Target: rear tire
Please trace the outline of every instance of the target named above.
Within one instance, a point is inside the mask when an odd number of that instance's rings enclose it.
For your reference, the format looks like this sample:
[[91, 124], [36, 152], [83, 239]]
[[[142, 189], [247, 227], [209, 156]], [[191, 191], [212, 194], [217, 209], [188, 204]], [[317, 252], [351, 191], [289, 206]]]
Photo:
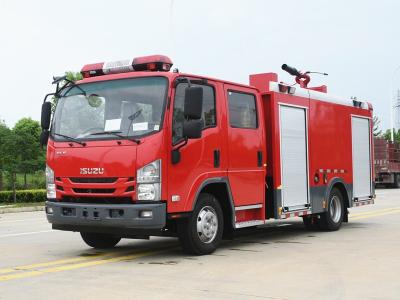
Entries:
[[320, 228], [324, 230], [331, 231], [335, 231], [339, 229], [343, 221], [344, 217], [345, 209], [344, 205], [343, 196], [340, 190], [336, 188], [333, 188], [330, 193], [328, 201], [328, 210], [324, 213], [320, 215], [319, 224]]
[[107, 249], [112, 248], [122, 239], [119, 237], [108, 234], [95, 233], [81, 232], [81, 236], [85, 243], [91, 247], [95, 248], [96, 249]]
[[223, 213], [220, 205], [216, 198], [212, 195], [207, 193], [200, 193], [197, 203], [190, 217], [179, 221], [178, 224], [178, 235], [184, 252], [189, 254], [200, 255], [209, 254], [215, 251], [222, 238], [223, 230]]

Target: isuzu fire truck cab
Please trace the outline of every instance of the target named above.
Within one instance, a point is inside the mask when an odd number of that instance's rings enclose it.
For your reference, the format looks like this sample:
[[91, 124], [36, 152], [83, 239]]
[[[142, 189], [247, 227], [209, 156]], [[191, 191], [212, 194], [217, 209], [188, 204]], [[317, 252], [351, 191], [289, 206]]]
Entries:
[[[309, 75], [283, 64], [283, 69], [296, 76], [297, 86], [280, 83], [276, 73], [250, 75], [250, 86], [207, 77], [170, 71], [173, 62], [166, 56], [154, 55], [131, 60], [85, 65], [81, 72], [85, 79], [74, 83], [63, 78], [55, 78], [56, 92], [46, 96], [42, 108], [42, 143], [47, 145], [47, 163], [46, 170], [47, 192], [46, 215], [54, 229], [80, 232], [85, 243], [96, 248], [114, 247], [122, 238], [147, 238], [151, 236], [178, 236], [185, 251], [196, 254], [207, 254], [215, 250], [223, 236], [231, 236], [236, 229], [265, 224], [268, 219], [283, 219], [302, 216], [306, 227], [327, 230], [337, 230], [348, 218], [348, 207], [374, 203], [372, 151], [372, 106], [366, 102], [327, 95], [325, 86], [308, 88]], [[52, 95], [58, 100], [52, 117], [52, 104], [45, 100]]]

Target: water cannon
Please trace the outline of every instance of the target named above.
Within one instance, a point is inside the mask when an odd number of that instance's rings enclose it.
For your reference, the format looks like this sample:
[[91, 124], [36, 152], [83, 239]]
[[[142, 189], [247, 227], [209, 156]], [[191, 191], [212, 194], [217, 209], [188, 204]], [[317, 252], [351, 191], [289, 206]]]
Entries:
[[[289, 73], [290, 75], [295, 76], [295, 80], [297, 84], [298, 84], [303, 88], [307, 88], [307, 86], [311, 79], [309, 75], [310, 74], [318, 74], [326, 76], [328, 75], [327, 73], [310, 71], [302, 72], [301, 72], [295, 68], [290, 66], [286, 64], [283, 64], [281, 68], [285, 71]], [[310, 89], [326, 92], [326, 86], [323, 86], [319, 87], [309, 88]]]
[[281, 68], [285, 71], [289, 73], [290, 75], [295, 76], [300, 76], [302, 75], [297, 69], [286, 64], [283, 64]]

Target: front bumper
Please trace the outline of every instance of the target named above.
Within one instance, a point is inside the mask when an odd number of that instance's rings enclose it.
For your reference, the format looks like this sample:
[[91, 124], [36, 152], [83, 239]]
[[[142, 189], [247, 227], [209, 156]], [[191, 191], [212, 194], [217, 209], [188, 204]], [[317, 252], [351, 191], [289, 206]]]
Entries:
[[[46, 201], [46, 213], [48, 221], [52, 224], [54, 229], [60, 229], [77, 231], [81, 231], [85, 228], [95, 228], [101, 231], [102, 228], [110, 230], [131, 229], [135, 230], [160, 229], [164, 228], [166, 223], [166, 203], [136, 204], [116, 204], [112, 205], [94, 204], [67, 203]], [[146, 217], [140, 216], [143, 211], [148, 212]]]

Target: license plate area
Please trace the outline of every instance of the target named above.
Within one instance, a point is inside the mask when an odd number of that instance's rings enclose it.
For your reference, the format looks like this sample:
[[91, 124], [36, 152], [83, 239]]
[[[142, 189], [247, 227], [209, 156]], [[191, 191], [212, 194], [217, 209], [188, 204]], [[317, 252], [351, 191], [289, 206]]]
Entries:
[[83, 209], [82, 207], [82, 216], [84, 219], [91, 220], [101, 220], [101, 216], [100, 211], [95, 208], [84, 207]]

